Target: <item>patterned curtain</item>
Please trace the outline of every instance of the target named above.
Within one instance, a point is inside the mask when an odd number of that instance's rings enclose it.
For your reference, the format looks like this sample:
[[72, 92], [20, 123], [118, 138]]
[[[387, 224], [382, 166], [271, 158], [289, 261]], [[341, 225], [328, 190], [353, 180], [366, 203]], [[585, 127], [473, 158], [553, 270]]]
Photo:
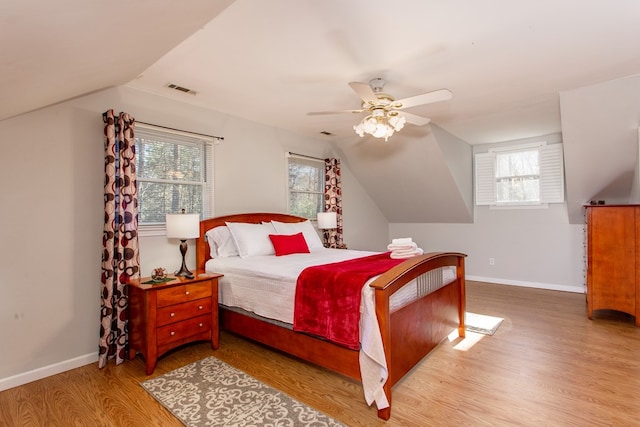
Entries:
[[108, 359], [115, 358], [118, 365], [125, 360], [125, 348], [128, 342], [127, 320], [126, 316], [127, 300], [124, 283], [130, 278], [139, 274], [139, 254], [137, 226], [138, 220], [138, 199], [136, 185], [134, 118], [125, 112], [115, 117], [112, 109], [103, 114], [104, 128], [105, 161], [103, 250], [102, 257], [100, 338], [99, 343], [99, 367], [103, 369]]
[[341, 183], [340, 160], [335, 158], [325, 159], [325, 171], [324, 212], [337, 212], [337, 229], [328, 230], [328, 247], [333, 248], [344, 248], [342, 221], [342, 204]]

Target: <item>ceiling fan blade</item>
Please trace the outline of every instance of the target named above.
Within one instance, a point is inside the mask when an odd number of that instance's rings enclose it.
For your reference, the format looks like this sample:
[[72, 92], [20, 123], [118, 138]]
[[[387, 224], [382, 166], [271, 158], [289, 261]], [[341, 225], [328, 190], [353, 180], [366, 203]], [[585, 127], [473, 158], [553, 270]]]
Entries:
[[401, 114], [404, 116], [407, 122], [414, 125], [421, 126], [428, 124], [431, 120], [432, 119], [428, 118], [409, 113], [405, 112], [403, 112], [399, 114]]
[[357, 82], [350, 82], [349, 84], [352, 89], [359, 95], [362, 100], [369, 103], [375, 103], [378, 99], [375, 93], [369, 84]]
[[312, 112], [308, 112], [307, 115], [329, 115], [333, 114], [350, 113], [356, 114], [357, 113], [361, 113], [368, 110], [361, 109], [357, 109], [359, 110], [348, 110], [332, 111]]
[[452, 92], [447, 89], [442, 89], [398, 100], [395, 100], [392, 104], [392, 108], [397, 109], [409, 108], [414, 106], [432, 103], [451, 99], [453, 95]]

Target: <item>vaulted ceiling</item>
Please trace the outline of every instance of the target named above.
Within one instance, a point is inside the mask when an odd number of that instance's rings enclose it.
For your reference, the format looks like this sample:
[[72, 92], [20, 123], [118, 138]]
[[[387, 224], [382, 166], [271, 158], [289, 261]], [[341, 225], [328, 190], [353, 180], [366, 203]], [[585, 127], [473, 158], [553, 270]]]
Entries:
[[[234, 0], [215, 1], [139, 0], [95, 3], [78, 0], [4, 0], [0, 6], [0, 35], [4, 43], [0, 57], [1, 92], [0, 120], [111, 86], [124, 85], [316, 138], [323, 138], [342, 151], [354, 171], [380, 205], [399, 204], [378, 192], [370, 158], [415, 149], [384, 164], [406, 164], [406, 160], [421, 158], [432, 172], [440, 169], [448, 190], [460, 193], [452, 199], [436, 196], [450, 206], [450, 213], [436, 212], [419, 218], [387, 208], [391, 221], [438, 221], [442, 215], [469, 219], [470, 189], [462, 182], [450, 155], [461, 140], [471, 145], [503, 141], [561, 132], [560, 93], [640, 73], [640, 2], [633, 0], [553, 0], [475, 1], [399, 0], [391, 3], [377, 0], [272, 0], [268, 1]], [[359, 108], [360, 100], [346, 83], [354, 81], [365, 82], [377, 77], [386, 79], [385, 91], [401, 98], [443, 88], [453, 91], [453, 100], [409, 108], [411, 113], [432, 118], [433, 128], [408, 126], [390, 140], [418, 146], [399, 149], [361, 145], [382, 142], [354, 135], [352, 128], [362, 116], [350, 114], [308, 116], [308, 112]], [[418, 180], [417, 189], [428, 189], [434, 178], [419, 168], [413, 175], [402, 179]], [[166, 87], [169, 82], [195, 91], [195, 96]]]

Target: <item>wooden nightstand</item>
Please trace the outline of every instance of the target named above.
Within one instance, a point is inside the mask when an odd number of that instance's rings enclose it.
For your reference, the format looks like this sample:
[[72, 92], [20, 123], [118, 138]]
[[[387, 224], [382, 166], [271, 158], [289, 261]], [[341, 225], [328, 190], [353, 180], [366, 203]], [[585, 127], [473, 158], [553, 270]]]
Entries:
[[146, 363], [146, 375], [153, 374], [158, 357], [178, 346], [195, 341], [210, 340], [213, 348], [217, 350], [219, 343], [218, 310], [218, 278], [223, 275], [206, 273], [197, 270], [193, 279], [178, 277], [168, 282], [157, 284], [144, 284], [152, 278], [133, 279], [127, 286], [128, 294], [129, 344], [128, 358], [134, 359], [137, 351], [142, 354]]

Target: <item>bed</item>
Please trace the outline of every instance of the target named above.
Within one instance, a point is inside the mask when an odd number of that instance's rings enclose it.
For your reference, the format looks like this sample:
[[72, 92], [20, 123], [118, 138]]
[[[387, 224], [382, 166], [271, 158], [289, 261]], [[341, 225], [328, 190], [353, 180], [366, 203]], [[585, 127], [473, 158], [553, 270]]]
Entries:
[[[362, 349], [358, 351], [312, 335], [294, 331], [287, 319], [290, 313], [275, 319], [268, 313], [234, 307], [234, 300], [224, 297], [225, 289], [230, 289], [234, 280], [249, 287], [253, 278], [243, 276], [245, 259], [257, 265], [269, 265], [287, 259], [304, 259], [308, 254], [294, 254], [290, 256], [258, 255], [247, 253], [241, 242], [233, 246], [244, 256], [232, 257], [215, 256], [225, 251], [212, 242], [212, 232], [234, 227], [233, 231], [259, 224], [278, 224], [280, 231], [296, 230], [309, 224], [305, 218], [279, 213], [246, 213], [201, 220], [199, 237], [196, 243], [197, 269], [226, 274], [220, 281], [220, 326], [225, 330], [284, 352], [362, 382], [367, 403], [375, 400], [380, 418], [387, 420], [391, 414], [391, 392], [394, 385], [455, 329], [460, 337], [464, 337], [465, 287], [464, 254], [453, 252], [429, 253], [408, 258], [392, 268], [370, 279], [362, 289], [362, 315], [360, 335], [363, 341]], [[291, 273], [302, 267], [289, 268], [272, 265], [269, 285], [253, 288], [262, 290], [291, 280]], [[330, 262], [355, 256], [350, 250], [313, 248], [309, 243], [310, 257], [317, 263], [317, 256], [329, 256]], [[375, 359], [384, 373], [384, 381], [379, 381], [379, 393], [368, 386], [368, 366], [372, 364], [371, 358]], [[375, 333], [374, 339], [365, 338], [367, 317], [372, 317]], [[367, 356], [365, 349], [369, 347], [369, 340], [375, 354]], [[305, 234], [308, 242], [315, 237]], [[280, 302], [276, 301], [270, 305], [279, 306]]]

